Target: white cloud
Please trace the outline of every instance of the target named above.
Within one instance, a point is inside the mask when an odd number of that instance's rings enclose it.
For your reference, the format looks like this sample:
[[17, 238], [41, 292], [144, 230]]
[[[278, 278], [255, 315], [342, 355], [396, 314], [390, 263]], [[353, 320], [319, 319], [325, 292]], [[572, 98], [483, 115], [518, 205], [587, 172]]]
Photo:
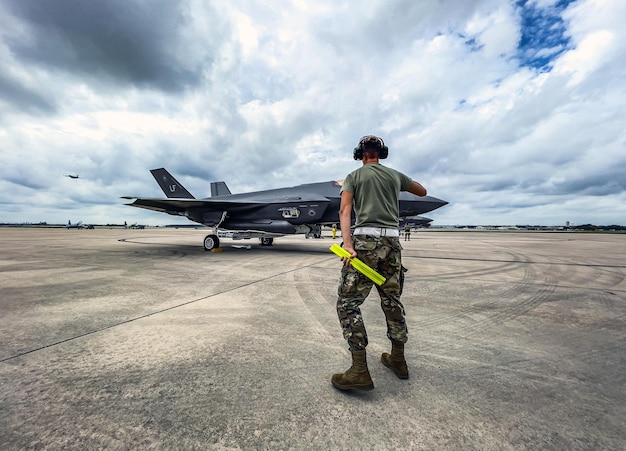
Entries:
[[[535, 58], [549, 58], [551, 67], [534, 68], [518, 55], [524, 25], [517, 6], [499, 1], [383, 2], [285, 1], [279, 6], [246, 0], [213, 4], [199, 0], [165, 2], [147, 12], [142, 2], [126, 0], [68, 11], [61, 4], [44, 15], [17, 0], [9, 0], [0, 7], [0, 61], [6, 69], [0, 77], [0, 221], [72, 221], [170, 223], [173, 217], [122, 206], [121, 195], [161, 196], [148, 170], [165, 165], [195, 195], [207, 195], [210, 181], [225, 180], [234, 192], [341, 178], [358, 166], [352, 159], [352, 149], [362, 134], [380, 133], [391, 149], [388, 164], [425, 183], [431, 195], [447, 200], [450, 205], [428, 215], [438, 223], [524, 223], [543, 224], [571, 222], [626, 223], [623, 174], [626, 169], [624, 75], [626, 3], [616, 0], [578, 0], [563, 10], [555, 0], [529, 2], [527, 6], [550, 14], [545, 23], [561, 26], [568, 41], [548, 42], [532, 50]], [[62, 175], [77, 172], [85, 179], [73, 181]], [[116, 39], [101, 38], [115, 28]], [[562, 14], [562, 23], [554, 23], [555, 14]]]

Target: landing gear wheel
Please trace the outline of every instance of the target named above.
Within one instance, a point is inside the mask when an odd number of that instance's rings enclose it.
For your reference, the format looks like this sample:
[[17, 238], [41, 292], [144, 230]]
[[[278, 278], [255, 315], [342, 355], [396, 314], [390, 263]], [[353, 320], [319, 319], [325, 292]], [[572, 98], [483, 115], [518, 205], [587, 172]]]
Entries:
[[273, 243], [273, 238], [269, 237], [261, 237], [260, 240], [262, 246], [271, 246]]
[[207, 235], [204, 239], [203, 244], [204, 248], [206, 251], [210, 251], [215, 248], [219, 248], [219, 239], [217, 235], [216, 235], [210, 234], [212, 235]]

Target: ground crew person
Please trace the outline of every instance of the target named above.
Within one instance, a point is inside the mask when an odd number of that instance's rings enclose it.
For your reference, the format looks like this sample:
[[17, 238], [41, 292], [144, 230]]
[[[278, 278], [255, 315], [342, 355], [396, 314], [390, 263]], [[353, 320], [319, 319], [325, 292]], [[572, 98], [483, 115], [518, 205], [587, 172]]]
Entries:
[[[402, 379], [408, 378], [408, 369], [404, 356], [404, 345], [408, 339], [404, 308], [400, 300], [403, 282], [403, 272], [401, 262], [401, 247], [399, 237], [399, 192], [407, 191], [419, 196], [425, 196], [427, 192], [423, 186], [404, 174], [380, 164], [379, 160], [388, 157], [388, 149], [381, 138], [369, 135], [361, 139], [353, 154], [355, 160], [362, 160], [363, 165], [345, 178], [341, 191], [340, 218], [340, 228], [343, 240], [343, 248], [385, 277], [385, 283], [377, 287], [387, 324], [387, 335], [392, 344], [391, 353], [383, 353], [381, 357], [382, 363]], [[344, 373], [334, 374], [331, 379], [333, 386], [339, 389], [372, 390], [374, 385], [367, 367], [366, 350], [368, 339], [360, 308], [373, 286], [373, 282], [352, 267], [349, 259], [344, 258], [338, 291], [337, 310], [342, 331], [352, 355], [352, 366]], [[356, 218], [354, 232], [350, 231], [353, 206]]]
[[405, 241], [410, 241], [411, 229], [410, 225], [408, 224], [406, 224], [404, 228], [404, 231]]

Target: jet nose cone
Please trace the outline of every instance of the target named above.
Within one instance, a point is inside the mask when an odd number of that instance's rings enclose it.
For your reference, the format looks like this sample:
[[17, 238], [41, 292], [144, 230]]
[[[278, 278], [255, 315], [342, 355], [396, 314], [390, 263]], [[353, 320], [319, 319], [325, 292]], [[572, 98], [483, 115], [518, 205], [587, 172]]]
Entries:
[[426, 205], [428, 209], [427, 211], [432, 211], [448, 204], [448, 202], [444, 200], [430, 196], [426, 196], [421, 199]]

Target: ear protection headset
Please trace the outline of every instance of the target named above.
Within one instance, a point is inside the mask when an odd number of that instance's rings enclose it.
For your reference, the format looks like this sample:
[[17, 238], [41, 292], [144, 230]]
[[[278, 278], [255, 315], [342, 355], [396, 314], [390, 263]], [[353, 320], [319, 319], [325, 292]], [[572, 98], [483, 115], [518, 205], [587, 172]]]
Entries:
[[355, 160], [362, 160], [364, 151], [366, 147], [374, 150], [378, 150], [378, 155], [379, 159], [386, 159], [388, 156], [388, 148], [382, 139], [378, 137], [371, 135], [367, 135], [362, 137], [357, 147], [355, 147], [353, 152], [353, 156]]

